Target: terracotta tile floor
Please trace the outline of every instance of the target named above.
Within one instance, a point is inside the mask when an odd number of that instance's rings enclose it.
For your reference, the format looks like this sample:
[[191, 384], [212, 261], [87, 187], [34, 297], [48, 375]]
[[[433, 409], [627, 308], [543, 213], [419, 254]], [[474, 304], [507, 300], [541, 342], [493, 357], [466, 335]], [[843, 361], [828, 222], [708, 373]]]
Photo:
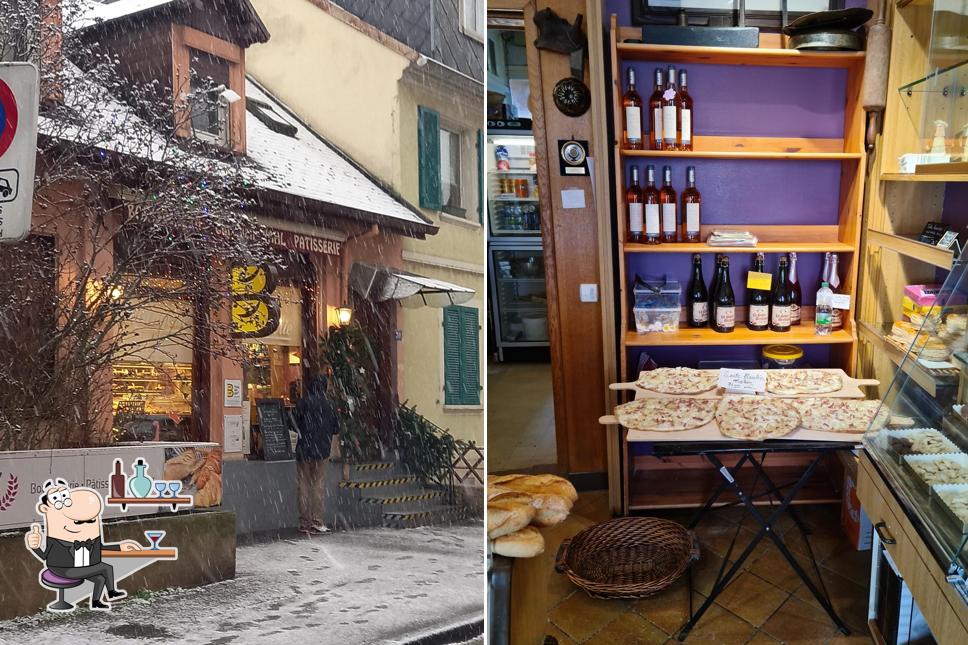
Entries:
[[[866, 628], [867, 591], [870, 551], [855, 552], [840, 529], [839, 507], [835, 505], [800, 506], [796, 507], [812, 532], [809, 542], [818, 559], [825, 586], [838, 613], [851, 630], [851, 636], [842, 636], [773, 544], [761, 541], [736, 577], [693, 629], [685, 643], [709, 645], [779, 643], [835, 645], [873, 643]], [[549, 581], [549, 597], [554, 601], [547, 614], [546, 636], [554, 638], [559, 645], [592, 644], [676, 644], [672, 637], [687, 619], [687, 586], [685, 577], [658, 595], [635, 601], [606, 601], [593, 599], [553, 572]], [[733, 510], [708, 514], [698, 530], [703, 556], [694, 568], [695, 603], [701, 603], [710, 590], [739, 520], [742, 524], [732, 558], [753, 538], [752, 521]], [[779, 524], [781, 533], [792, 531], [785, 539], [798, 561], [809, 572], [814, 572], [803, 540], [793, 522], [786, 519]], [[572, 513], [583, 514], [595, 521], [602, 521], [602, 507], [608, 504], [603, 492], [583, 494]], [[653, 513], [685, 523], [692, 511], [670, 511]], [[547, 544], [547, 549], [554, 552], [558, 544]]]

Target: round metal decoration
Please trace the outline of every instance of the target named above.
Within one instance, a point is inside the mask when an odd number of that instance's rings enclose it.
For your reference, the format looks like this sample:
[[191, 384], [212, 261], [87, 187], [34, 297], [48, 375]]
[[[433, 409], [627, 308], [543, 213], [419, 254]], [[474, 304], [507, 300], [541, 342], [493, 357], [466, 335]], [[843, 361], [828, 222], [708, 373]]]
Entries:
[[574, 77], [568, 77], [558, 82], [553, 90], [553, 96], [554, 102], [559, 111], [570, 117], [579, 117], [587, 112], [591, 104], [591, 98], [589, 89], [582, 81]]

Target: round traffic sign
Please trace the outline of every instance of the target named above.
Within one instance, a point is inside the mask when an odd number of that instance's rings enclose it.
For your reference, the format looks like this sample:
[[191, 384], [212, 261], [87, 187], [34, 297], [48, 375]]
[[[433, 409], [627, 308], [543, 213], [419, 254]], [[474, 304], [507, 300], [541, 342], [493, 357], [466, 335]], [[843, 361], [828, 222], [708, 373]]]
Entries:
[[11, 144], [16, 133], [18, 121], [18, 113], [16, 100], [14, 94], [6, 83], [0, 78], [0, 157], [4, 154]]

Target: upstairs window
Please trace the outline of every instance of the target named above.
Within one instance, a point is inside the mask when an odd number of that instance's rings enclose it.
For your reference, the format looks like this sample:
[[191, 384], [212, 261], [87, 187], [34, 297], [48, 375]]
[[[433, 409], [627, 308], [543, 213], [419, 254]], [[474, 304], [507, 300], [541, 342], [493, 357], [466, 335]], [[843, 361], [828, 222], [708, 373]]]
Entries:
[[461, 148], [462, 140], [460, 134], [441, 127], [439, 132], [440, 146], [440, 173], [442, 210], [449, 213], [454, 214], [463, 207], [461, 185]]
[[462, 0], [461, 9], [461, 24], [463, 32], [482, 41], [486, 40], [486, 4], [485, 0]]
[[229, 86], [229, 62], [205, 52], [190, 48], [191, 64], [190, 91], [189, 96], [191, 113], [190, 118], [193, 135], [199, 139], [225, 145], [229, 144], [229, 102], [226, 97], [226, 90]]

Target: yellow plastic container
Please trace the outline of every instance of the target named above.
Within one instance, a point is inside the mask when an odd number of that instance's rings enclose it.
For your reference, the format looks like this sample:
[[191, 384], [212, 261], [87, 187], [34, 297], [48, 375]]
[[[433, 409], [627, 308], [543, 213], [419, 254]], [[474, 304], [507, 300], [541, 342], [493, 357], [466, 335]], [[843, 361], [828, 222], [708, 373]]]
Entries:
[[793, 345], [766, 345], [762, 351], [762, 355], [765, 369], [790, 369], [798, 367], [802, 358], [804, 353], [801, 348]]

